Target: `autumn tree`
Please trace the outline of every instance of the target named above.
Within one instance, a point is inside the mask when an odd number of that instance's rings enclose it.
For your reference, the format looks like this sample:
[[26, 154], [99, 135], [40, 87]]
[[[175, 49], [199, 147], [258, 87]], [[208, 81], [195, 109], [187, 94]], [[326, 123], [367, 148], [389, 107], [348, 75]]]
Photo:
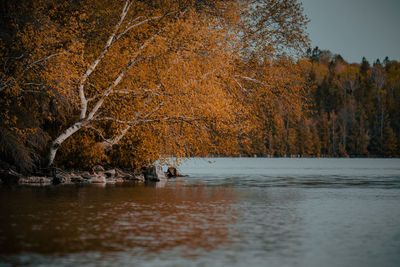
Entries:
[[[398, 155], [398, 141], [397, 137], [399, 132], [398, 108], [399, 106], [398, 95], [398, 61], [385, 59], [383, 64], [376, 60], [372, 67], [364, 57], [360, 63], [348, 63], [338, 55], [326, 57], [322, 57], [322, 50], [315, 49], [314, 57], [310, 48], [308, 56], [313, 68], [307, 69], [315, 86], [311, 96], [312, 109], [314, 114], [310, 113], [308, 117], [316, 121], [323, 151], [328, 137], [330, 150], [326, 152], [328, 156], [389, 156]], [[326, 113], [330, 114], [330, 134], [326, 133]]]
[[[284, 52], [298, 54], [307, 43], [305, 28], [307, 20], [302, 13], [301, 5], [294, 0], [224, 1], [213, 0], [201, 1], [197, 0], [135, 1], [99, 0], [62, 2], [42, 0], [27, 2], [20, 6], [12, 5], [8, 12], [29, 12], [29, 17], [12, 25], [15, 34], [2, 42], [3, 69], [0, 92], [4, 97], [2, 115], [7, 121], [3, 128], [11, 131], [28, 147], [38, 155], [30, 163], [52, 165], [59, 149], [64, 156], [81, 154], [78, 166], [88, 159], [87, 165], [110, 160], [127, 167], [137, 167], [168, 155], [185, 156], [194, 154], [217, 153], [233, 154], [246, 144], [252, 128], [264, 129], [266, 115], [260, 111], [256, 102], [267, 103], [263, 108], [270, 115], [277, 111], [278, 98], [293, 113], [301, 107], [302, 80], [296, 65]], [[33, 145], [27, 138], [32, 132], [44, 138], [40, 145]], [[25, 122], [32, 115], [32, 124]], [[250, 66], [258, 66], [254, 72]]]
[[391, 157], [396, 156], [397, 152], [397, 139], [395, 134], [391, 126], [387, 124], [384, 129], [384, 137], [383, 146], [385, 153], [385, 155]]

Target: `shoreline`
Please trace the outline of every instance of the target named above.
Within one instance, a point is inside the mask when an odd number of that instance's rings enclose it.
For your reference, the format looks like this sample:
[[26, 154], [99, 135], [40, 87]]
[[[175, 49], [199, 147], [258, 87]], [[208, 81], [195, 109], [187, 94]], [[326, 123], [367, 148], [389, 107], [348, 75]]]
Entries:
[[42, 173], [37, 173], [30, 175], [24, 175], [11, 169], [5, 170], [0, 170], [0, 185], [36, 186], [46, 186], [64, 184], [62, 185], [81, 184], [119, 184], [127, 182], [141, 183], [148, 182], [156, 183], [159, 182], [165, 182], [169, 179], [179, 177], [184, 177], [173, 167], [169, 167], [167, 172], [163, 172], [162, 167], [153, 165], [144, 168], [140, 171], [128, 171], [117, 168], [109, 168], [105, 169], [102, 165], [95, 165], [91, 171], [73, 170], [68, 170], [56, 168], [51, 168]]

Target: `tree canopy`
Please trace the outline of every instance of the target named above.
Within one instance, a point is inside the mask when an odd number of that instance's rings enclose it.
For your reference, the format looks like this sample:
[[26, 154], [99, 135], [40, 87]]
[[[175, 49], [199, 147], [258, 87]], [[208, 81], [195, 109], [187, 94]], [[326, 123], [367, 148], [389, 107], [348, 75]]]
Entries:
[[139, 168], [147, 163], [172, 156], [182, 157], [211, 154], [265, 153], [265, 137], [282, 115], [295, 121], [301, 117], [306, 105], [305, 98], [309, 84], [307, 76], [303, 70], [308, 63], [296, 63], [294, 57], [298, 57], [309, 44], [305, 30], [307, 19], [303, 14], [301, 5], [295, 0], [255, 0], [249, 1], [187, 0], [139, 1], [104, 0], [72, 1], [41, 0], [16, 2], [6, 1], [2, 6], [4, 15], [2, 19], [0, 87], [1, 98], [0, 149], [3, 153], [2, 160], [16, 166], [22, 171], [29, 172], [40, 166], [49, 166], [55, 163], [67, 167], [85, 168], [97, 163], [106, 163], [128, 168]]

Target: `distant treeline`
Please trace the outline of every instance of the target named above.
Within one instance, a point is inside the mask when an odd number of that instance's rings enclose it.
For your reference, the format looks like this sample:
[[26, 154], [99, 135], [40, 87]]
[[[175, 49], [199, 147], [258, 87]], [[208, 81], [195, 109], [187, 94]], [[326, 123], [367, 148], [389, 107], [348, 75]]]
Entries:
[[310, 110], [301, 120], [295, 121], [283, 115], [273, 127], [266, 142], [267, 153], [276, 156], [294, 156], [361, 157], [396, 157], [400, 155], [400, 62], [385, 58], [382, 63], [378, 58], [372, 65], [363, 57], [361, 64], [353, 63], [348, 63], [339, 55], [334, 55], [329, 51], [316, 48], [307, 50], [307, 56], [311, 63], [308, 69], [310, 80], [316, 85], [310, 90], [307, 100]]

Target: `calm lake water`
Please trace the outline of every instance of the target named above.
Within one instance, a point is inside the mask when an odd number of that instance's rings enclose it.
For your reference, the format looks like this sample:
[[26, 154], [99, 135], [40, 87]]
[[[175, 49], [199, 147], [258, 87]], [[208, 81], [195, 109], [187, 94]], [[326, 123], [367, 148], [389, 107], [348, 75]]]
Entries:
[[214, 158], [210, 159], [192, 159], [183, 164], [180, 171], [191, 176], [170, 181], [165, 184], [137, 185], [132, 184], [99, 186], [67, 186], [0, 188], [0, 266], [16, 265], [67, 266], [75, 265], [110, 266], [314, 266], [400, 266], [400, 159], [312, 159]]

